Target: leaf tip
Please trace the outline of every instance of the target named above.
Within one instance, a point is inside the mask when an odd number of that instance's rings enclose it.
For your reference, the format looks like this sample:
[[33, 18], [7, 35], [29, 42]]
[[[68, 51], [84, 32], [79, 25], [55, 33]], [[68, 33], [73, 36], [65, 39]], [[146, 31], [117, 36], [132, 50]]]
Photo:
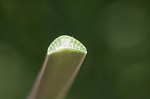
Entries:
[[62, 36], [57, 37], [50, 45], [48, 48], [47, 54], [49, 55], [50, 54], [64, 49], [68, 49], [69, 50], [81, 52], [87, 54], [87, 49], [86, 48], [81, 42], [74, 38], [70, 36], [66, 35], [62, 35]]

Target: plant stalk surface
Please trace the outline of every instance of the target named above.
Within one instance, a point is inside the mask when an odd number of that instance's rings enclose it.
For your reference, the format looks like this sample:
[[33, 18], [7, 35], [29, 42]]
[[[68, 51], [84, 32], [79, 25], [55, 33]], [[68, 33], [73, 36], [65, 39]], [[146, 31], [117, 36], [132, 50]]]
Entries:
[[85, 57], [87, 53], [87, 51], [84, 45], [80, 42], [74, 38], [66, 35], [64, 35], [57, 38], [52, 42], [48, 48], [46, 56], [45, 61], [38, 75], [32, 90], [28, 98], [26, 99], [63, 99], [66, 95], [74, 80], [76, 76]]

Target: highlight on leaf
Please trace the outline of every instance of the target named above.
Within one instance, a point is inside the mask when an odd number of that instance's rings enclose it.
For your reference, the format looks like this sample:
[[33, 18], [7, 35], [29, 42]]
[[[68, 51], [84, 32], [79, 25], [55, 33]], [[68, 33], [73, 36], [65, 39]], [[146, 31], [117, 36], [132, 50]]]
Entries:
[[64, 36], [61, 36], [55, 39], [50, 45], [48, 49], [48, 54], [50, 54], [61, 49], [67, 48], [71, 50], [72, 49], [86, 53], [87, 53], [87, 51], [84, 45], [80, 42], [72, 37], [66, 35], [62, 35]]

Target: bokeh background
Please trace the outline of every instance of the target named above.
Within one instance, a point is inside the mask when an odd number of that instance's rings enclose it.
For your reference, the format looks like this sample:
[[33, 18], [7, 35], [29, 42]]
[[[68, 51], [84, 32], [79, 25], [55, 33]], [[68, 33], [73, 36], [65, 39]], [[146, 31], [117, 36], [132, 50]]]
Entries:
[[43, 62], [49, 44], [57, 37], [61, 35], [66, 34], [74, 37], [81, 41], [88, 49], [88, 54], [73, 85], [66, 98], [67, 99], [150, 99], [150, 26], [150, 9], [148, 0], [78, 0], [0, 0], [0, 99], [25, 99], [29, 92], [32, 86], [36, 76]]

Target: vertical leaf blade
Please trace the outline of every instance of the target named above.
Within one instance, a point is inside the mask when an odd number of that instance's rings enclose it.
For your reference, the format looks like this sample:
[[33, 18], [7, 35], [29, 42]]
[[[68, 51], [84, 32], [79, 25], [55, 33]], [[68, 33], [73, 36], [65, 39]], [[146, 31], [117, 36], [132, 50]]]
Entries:
[[65, 35], [64, 35], [55, 39], [50, 45], [48, 49], [46, 59], [44, 64], [38, 77], [32, 92], [29, 98], [30, 99], [60, 99], [64, 98], [66, 94], [74, 80], [87, 53], [87, 51], [84, 45], [80, 42], [72, 37]]

